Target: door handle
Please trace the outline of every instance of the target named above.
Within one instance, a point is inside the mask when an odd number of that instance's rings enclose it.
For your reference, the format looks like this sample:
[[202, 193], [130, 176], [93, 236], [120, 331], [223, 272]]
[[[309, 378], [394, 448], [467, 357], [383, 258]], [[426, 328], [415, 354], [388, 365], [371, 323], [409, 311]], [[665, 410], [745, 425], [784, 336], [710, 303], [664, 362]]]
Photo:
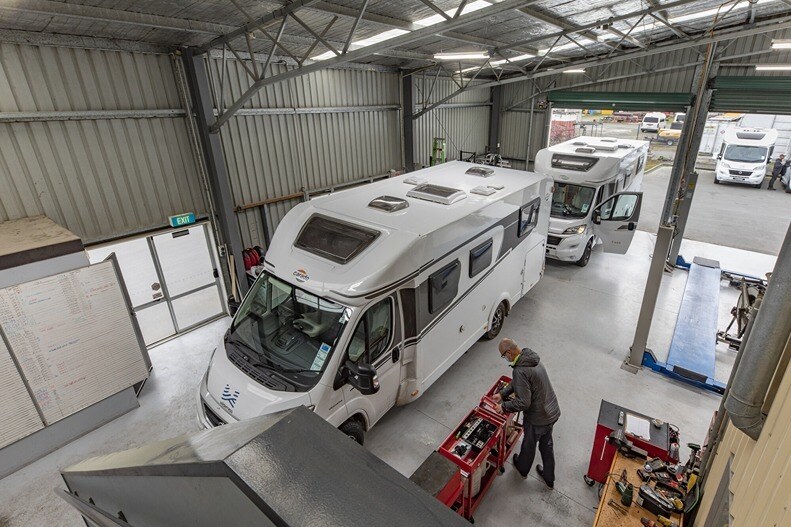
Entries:
[[636, 227], [636, 224], [633, 222], [629, 222], [628, 225], [628, 230], [630, 231], [634, 231]]

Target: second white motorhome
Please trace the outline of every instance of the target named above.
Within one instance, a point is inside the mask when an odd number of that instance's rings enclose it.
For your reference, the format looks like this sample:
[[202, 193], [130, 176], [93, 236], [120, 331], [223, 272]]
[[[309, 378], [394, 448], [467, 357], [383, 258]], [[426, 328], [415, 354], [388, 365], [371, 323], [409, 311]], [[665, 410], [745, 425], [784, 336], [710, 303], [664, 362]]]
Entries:
[[[555, 181], [547, 246], [547, 257], [586, 266], [589, 261], [592, 251], [597, 242], [601, 242], [605, 252], [624, 254], [630, 245], [639, 214], [641, 196], [640, 191], [647, 156], [649, 143], [645, 141], [582, 136], [539, 151], [536, 156], [535, 171], [551, 176]], [[627, 220], [622, 230], [616, 233], [607, 232], [609, 223], [602, 223], [599, 212], [608, 210], [612, 203], [621, 217]], [[623, 215], [627, 212], [632, 212], [627, 217]]]
[[715, 170], [715, 183], [727, 182], [749, 184], [757, 188], [761, 187], [766, 176], [767, 164], [770, 160], [778, 135], [777, 131], [772, 129], [750, 128], [731, 128], [725, 132], [721, 148], [717, 156], [717, 162]]
[[264, 259], [264, 270], [243, 300], [226, 335], [219, 341], [198, 391], [199, 420], [207, 427], [305, 405], [358, 441], [391, 407], [415, 401], [482, 336], [495, 337], [512, 307], [542, 277], [553, 182], [548, 176], [455, 161], [401, 176], [320, 197], [294, 207], [280, 223]]

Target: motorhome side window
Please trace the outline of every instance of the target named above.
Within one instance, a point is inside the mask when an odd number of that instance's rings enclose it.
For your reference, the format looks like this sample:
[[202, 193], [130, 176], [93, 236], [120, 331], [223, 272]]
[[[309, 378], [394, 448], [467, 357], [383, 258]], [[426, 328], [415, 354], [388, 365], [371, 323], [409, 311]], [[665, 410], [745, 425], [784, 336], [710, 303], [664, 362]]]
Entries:
[[471, 278], [488, 268], [492, 260], [492, 253], [493, 241], [491, 238], [470, 250], [469, 261], [469, 277]]
[[537, 226], [540, 206], [540, 199], [536, 199], [525, 205], [520, 209], [518, 231], [518, 237], [522, 237], [528, 234]]
[[358, 324], [348, 348], [348, 359], [355, 362], [361, 361], [368, 364], [372, 364], [388, 349], [392, 335], [392, 301], [388, 298], [377, 303], [366, 312]]
[[460, 276], [460, 262], [456, 260], [429, 276], [429, 313], [433, 314], [437, 313], [452, 303], [458, 291], [458, 284]]
[[585, 172], [589, 171], [598, 161], [598, 158], [594, 158], [559, 154], [554, 154], [552, 157], [551, 164], [553, 168]]
[[337, 263], [344, 264], [351, 260], [371, 244], [378, 237], [379, 232], [374, 230], [344, 222], [320, 215], [315, 215], [306, 222], [298, 236], [294, 245], [299, 248]]

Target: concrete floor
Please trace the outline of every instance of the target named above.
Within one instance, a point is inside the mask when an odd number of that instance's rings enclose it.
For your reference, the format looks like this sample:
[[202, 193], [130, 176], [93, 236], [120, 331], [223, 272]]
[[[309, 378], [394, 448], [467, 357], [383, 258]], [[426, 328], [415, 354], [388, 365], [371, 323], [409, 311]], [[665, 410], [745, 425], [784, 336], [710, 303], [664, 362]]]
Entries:
[[[599, 405], [603, 398], [679, 425], [683, 442], [701, 442], [720, 398], [675, 382], [649, 371], [631, 375], [619, 368], [632, 339], [653, 246], [653, 235], [639, 231], [627, 256], [606, 255], [596, 250], [587, 269], [548, 261], [545, 277], [512, 311], [501, 333], [537, 351], [543, 359], [558, 395], [563, 414], [554, 433], [558, 463], [556, 487], [551, 491], [532, 475], [525, 482], [510, 469], [496, 481], [476, 516], [476, 525], [534, 525], [568, 527], [591, 525], [597, 503], [596, 491], [583, 483]], [[78, 515], [52, 493], [52, 489], [62, 485], [57, 470], [88, 457], [125, 449], [195, 430], [195, 390], [216, 341], [228, 325], [226, 318], [151, 350], [154, 371], [140, 398], [141, 407], [0, 481], [0, 526], [82, 526]], [[456, 425], [495, 379], [509, 370], [497, 354], [495, 341], [478, 343], [414, 404], [392, 410], [369, 434], [366, 447], [408, 477]], [[681, 271], [665, 277], [649, 345], [661, 360], [665, 358], [686, 278]], [[685, 242], [685, 253], [721, 259], [722, 265], [761, 275], [773, 267], [774, 258], [695, 242]], [[737, 291], [723, 287], [720, 304], [720, 327], [726, 326]], [[718, 378], [725, 380], [732, 364], [733, 353], [718, 351]]]
[[[773, 255], [778, 254], [791, 220], [791, 195], [784, 192], [780, 184], [776, 183], [776, 191], [767, 191], [768, 179], [762, 189], [736, 184], [724, 184], [715, 185], [713, 172], [699, 169], [699, 178], [684, 236], [688, 239]], [[642, 187], [644, 198], [638, 228], [653, 233], [657, 231], [672, 167], [660, 167], [645, 175]]]

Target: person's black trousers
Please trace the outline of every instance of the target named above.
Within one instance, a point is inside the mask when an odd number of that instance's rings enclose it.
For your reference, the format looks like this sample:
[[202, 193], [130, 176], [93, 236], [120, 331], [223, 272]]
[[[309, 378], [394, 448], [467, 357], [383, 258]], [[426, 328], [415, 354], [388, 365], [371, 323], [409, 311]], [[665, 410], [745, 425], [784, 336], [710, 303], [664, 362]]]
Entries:
[[774, 182], [782, 177], [780, 174], [772, 174], [768, 187], [770, 189], [772, 189], [774, 185]]
[[554, 447], [552, 437], [552, 433], [553, 425], [543, 426], [535, 426], [528, 424], [524, 424], [524, 434], [521, 449], [516, 461], [516, 467], [520, 474], [526, 476], [532, 467], [534, 461], [536, 448], [537, 444], [540, 452], [543, 466], [543, 478], [549, 483], [554, 483], [555, 477], [555, 470]]

